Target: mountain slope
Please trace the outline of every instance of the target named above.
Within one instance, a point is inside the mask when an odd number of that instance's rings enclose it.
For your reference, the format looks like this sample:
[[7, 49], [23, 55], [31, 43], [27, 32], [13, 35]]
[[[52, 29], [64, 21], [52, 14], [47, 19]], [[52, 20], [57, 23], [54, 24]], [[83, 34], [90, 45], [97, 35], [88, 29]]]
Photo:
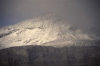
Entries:
[[[15, 47], [6, 49], [0, 50], [0, 66], [100, 66], [100, 47], [98, 46], [69, 46], [71, 47], [66, 46], [61, 48], [57, 48], [50, 46], [37, 46], [29, 45], [31, 46], [27, 46]], [[97, 44], [100, 44], [100, 40], [99, 43]]]

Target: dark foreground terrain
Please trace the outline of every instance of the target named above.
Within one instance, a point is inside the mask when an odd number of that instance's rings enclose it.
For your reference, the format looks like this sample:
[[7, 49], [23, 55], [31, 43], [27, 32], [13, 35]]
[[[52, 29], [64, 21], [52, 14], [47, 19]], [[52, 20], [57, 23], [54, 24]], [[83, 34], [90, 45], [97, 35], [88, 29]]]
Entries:
[[48, 46], [24, 46], [20, 47], [15, 47], [6, 49], [0, 50], [0, 66], [100, 66], [100, 46], [72, 46], [59, 48]]

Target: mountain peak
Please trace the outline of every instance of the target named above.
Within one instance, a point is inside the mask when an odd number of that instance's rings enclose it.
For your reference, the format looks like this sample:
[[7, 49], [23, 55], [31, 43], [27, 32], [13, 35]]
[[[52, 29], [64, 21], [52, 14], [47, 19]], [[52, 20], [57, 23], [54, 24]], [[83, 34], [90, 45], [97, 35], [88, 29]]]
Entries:
[[57, 19], [54, 15], [52, 18], [52, 15], [47, 15], [49, 16], [42, 17], [38, 17], [33, 19], [29, 19], [21, 22], [17, 24], [6, 27], [0, 29], [0, 46], [5, 48], [10, 47], [16, 46], [31, 45], [43, 45], [45, 43], [57, 40], [61, 40], [59, 39], [69, 41], [73, 42], [71, 41], [75, 40], [92, 40], [92, 38], [87, 34], [82, 33], [81, 30], [77, 29], [74, 28], [76, 27], [73, 27], [69, 24], [65, 22], [65, 21], [60, 18], [57, 17]]

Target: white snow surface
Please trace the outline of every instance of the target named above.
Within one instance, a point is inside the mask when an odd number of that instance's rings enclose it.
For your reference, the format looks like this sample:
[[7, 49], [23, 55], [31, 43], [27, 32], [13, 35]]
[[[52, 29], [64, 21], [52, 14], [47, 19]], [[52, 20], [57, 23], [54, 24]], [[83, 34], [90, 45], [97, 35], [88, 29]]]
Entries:
[[90, 40], [94, 39], [92, 38], [87, 34], [84, 34], [81, 30], [77, 29], [69, 24], [64, 24], [67, 23], [67, 22], [58, 18], [58, 19], [54, 17], [51, 18], [51, 16], [47, 16], [45, 17], [38, 17], [33, 19], [29, 19], [21, 22], [17, 24], [4, 27], [0, 29], [0, 49], [5, 48], [13, 47], [16, 46], [20, 46], [35, 45], [46, 45], [46, 43], [58, 40], [63, 40], [67, 43], [65, 44], [70, 44], [74, 42], [74, 40]]

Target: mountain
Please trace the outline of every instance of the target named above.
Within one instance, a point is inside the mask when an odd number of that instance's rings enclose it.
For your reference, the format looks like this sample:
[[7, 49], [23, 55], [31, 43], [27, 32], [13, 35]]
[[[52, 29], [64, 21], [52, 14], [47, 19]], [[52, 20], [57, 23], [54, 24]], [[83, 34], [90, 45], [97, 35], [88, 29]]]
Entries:
[[65, 41], [67, 46], [68, 45], [69, 45], [74, 42], [78, 40], [93, 40], [95, 39], [91, 37], [91, 35], [86, 34], [80, 30], [73, 26], [69, 24], [65, 21], [59, 17], [54, 16], [50, 15], [47, 15], [47, 16], [32, 18], [34, 19], [29, 19], [21, 22], [17, 24], [4, 27], [0, 29], [0, 49], [12, 47], [19, 46], [35, 45], [47, 45], [45, 44], [53, 41], [56, 42], [54, 41], [59, 41], [59, 40], [63, 42]]
[[98, 39], [94, 36], [86, 33], [72, 25], [63, 20], [62, 18], [50, 15], [47, 15], [47, 16], [32, 18], [34, 19], [29, 19], [21, 22], [14, 25], [12, 25], [0, 28], [0, 66], [100, 66], [100, 40]]

